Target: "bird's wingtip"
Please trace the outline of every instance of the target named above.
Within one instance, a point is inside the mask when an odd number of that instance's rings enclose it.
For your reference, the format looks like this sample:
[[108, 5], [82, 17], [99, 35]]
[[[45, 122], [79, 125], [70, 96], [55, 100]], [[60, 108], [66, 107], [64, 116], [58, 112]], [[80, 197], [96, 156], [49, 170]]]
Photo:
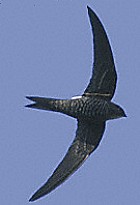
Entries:
[[32, 202], [32, 198], [31, 199], [30, 197], [29, 202]]
[[29, 202], [33, 202], [43, 197], [45, 194], [40, 193], [40, 189], [37, 191], [30, 197]]
[[38, 198], [34, 197], [34, 194], [29, 200], [29, 202], [32, 202], [36, 200]]
[[88, 11], [89, 11], [93, 10], [87, 5], [87, 7]]
[[29, 200], [29, 202], [33, 202], [34, 200], [33, 201], [31, 197]]
[[90, 8], [87, 4], [87, 10], [89, 11]]

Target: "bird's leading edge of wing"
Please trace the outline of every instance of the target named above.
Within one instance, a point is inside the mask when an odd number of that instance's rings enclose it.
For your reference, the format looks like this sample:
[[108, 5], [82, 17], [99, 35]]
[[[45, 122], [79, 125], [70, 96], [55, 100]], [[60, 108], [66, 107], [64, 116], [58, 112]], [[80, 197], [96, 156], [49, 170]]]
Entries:
[[34, 201], [45, 195], [49, 193], [62, 183], [72, 174], [79, 168], [91, 153], [95, 150], [99, 143], [102, 137], [105, 127], [105, 122], [101, 122], [97, 123], [85, 121], [78, 121], [78, 127], [76, 132], [76, 136], [73, 142], [62, 161], [58, 166], [46, 183], [31, 197], [29, 201]]
[[85, 91], [85, 95], [87, 93], [91, 94], [94, 93], [105, 94], [106, 98], [107, 96], [109, 100], [111, 100], [114, 94], [116, 86], [117, 76], [114, 63], [113, 56], [108, 38], [104, 28], [101, 22], [97, 16], [91, 9], [92, 8], [87, 7], [88, 9], [88, 13], [92, 29], [93, 36], [94, 56], [94, 60], [92, 76], [89, 84]]

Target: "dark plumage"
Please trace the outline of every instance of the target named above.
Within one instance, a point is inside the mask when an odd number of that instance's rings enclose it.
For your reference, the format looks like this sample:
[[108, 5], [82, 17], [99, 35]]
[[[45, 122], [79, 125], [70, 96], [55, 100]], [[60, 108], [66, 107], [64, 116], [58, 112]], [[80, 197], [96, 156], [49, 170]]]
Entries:
[[33, 201], [49, 193], [50, 192], [62, 183], [73, 173], [77, 170], [92, 152], [96, 149], [100, 142], [102, 138], [105, 128], [105, 124], [107, 120], [124, 117], [126, 117], [125, 113], [121, 107], [111, 102], [113, 96], [115, 91], [117, 78], [113, 57], [111, 49], [108, 38], [102, 24], [94, 12], [88, 7], [87, 7], [93, 34], [94, 52], [94, 58], [93, 73], [90, 82], [82, 96], [76, 97], [69, 99], [64, 100], [62, 99], [58, 99], [38, 97], [32, 97], [28, 96], [27, 98], [35, 103], [25, 106], [31, 108], [47, 110], [64, 113], [72, 117], [76, 118], [78, 123], [78, 127], [76, 132], [76, 136], [73, 142], [62, 161], [45, 184], [30, 198], [30, 201]]

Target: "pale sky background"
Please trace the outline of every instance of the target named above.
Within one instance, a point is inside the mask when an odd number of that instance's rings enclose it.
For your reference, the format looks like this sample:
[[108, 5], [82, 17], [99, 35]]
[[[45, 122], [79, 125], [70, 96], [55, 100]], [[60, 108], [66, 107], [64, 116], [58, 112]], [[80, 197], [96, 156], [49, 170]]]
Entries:
[[0, 91], [1, 95], [0, 104], [0, 195], [0, 205], [29, 205], [28, 198], [46, 181], [65, 154], [75, 135], [76, 125], [76, 120], [60, 114], [26, 109], [24, 105], [30, 103], [25, 98], [26, 95], [34, 95], [63, 98], [69, 98], [75, 95], [82, 94], [89, 81], [92, 69], [92, 35], [86, 8], [87, 4], [96, 12], [106, 28], [112, 46], [116, 64], [118, 76], [117, 88], [113, 101], [122, 106], [128, 115], [127, 119], [120, 119], [108, 122], [103, 139], [98, 148], [90, 157], [81, 168], [62, 185], [46, 197], [32, 203], [39, 205], [69, 205], [73, 204], [82, 205], [133, 205], [140, 205], [140, 125], [139, 121], [140, 109], [140, 1], [136, 0], [97, 0], [91, 1], [81, 0], [77, 1], [71, 0], [26, 0], [22, 1], [16, 0], [1, 0], [0, 9]]

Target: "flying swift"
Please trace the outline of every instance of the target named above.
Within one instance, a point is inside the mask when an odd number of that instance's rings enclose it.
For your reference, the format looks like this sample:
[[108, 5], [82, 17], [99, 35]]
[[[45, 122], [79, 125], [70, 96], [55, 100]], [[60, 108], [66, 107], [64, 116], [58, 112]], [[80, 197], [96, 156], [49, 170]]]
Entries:
[[77, 126], [76, 135], [74, 140], [68, 150], [65, 156], [61, 162], [44, 185], [36, 191], [29, 201], [34, 201], [48, 194], [49, 193], [61, 184], [80, 167], [83, 163], [89, 156], [98, 146], [102, 138], [105, 129], [106, 121], [109, 120], [124, 117], [126, 117], [124, 110], [118, 105], [112, 102], [111, 100], [114, 95], [115, 90], [116, 86], [117, 78], [113, 56], [110, 44], [107, 35], [103, 26], [101, 22], [95, 13], [91, 8], [87, 6], [88, 12], [89, 17], [93, 35], [94, 53], [94, 59], [92, 75], [89, 83], [87, 87], [81, 96], [74, 97], [70, 99], [58, 99], [41, 97], [31, 96], [27, 96], [27, 100], [28, 99], [34, 102], [25, 107], [50, 111], [59, 112], [67, 115], [77, 119]]

